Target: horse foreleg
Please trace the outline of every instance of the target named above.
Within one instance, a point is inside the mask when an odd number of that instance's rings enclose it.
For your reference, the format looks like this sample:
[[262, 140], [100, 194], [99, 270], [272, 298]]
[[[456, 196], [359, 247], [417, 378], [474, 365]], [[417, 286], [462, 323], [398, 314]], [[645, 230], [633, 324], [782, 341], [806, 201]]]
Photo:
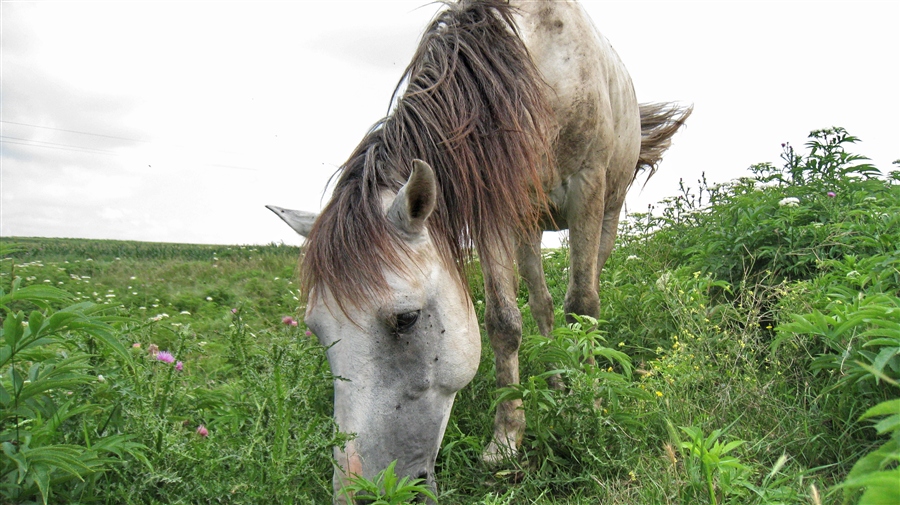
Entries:
[[597, 281], [599, 284], [599, 276], [615, 245], [622, 206], [624, 202], [621, 202], [606, 211], [604, 215], [597, 262]]
[[[502, 388], [519, 383], [518, 352], [522, 336], [522, 318], [516, 301], [517, 277], [512, 259], [504, 257], [493, 264], [486, 262], [482, 263], [485, 286], [485, 323], [495, 358], [496, 386]], [[499, 402], [495, 415], [493, 439], [482, 455], [485, 462], [494, 463], [514, 456], [524, 433], [525, 419], [521, 399]]]
[[[536, 229], [526, 237], [523, 237], [517, 248], [519, 272], [525, 282], [529, 295], [528, 303], [533, 317], [538, 325], [539, 332], [545, 337], [549, 337], [554, 327], [554, 310], [552, 298], [547, 287], [543, 266], [540, 246], [542, 233], [540, 229]], [[560, 390], [565, 388], [561, 378], [557, 373], [547, 378], [551, 388]]]
[[570, 260], [569, 279], [564, 305], [567, 322], [574, 322], [569, 315], [573, 314], [597, 318], [599, 314], [599, 305], [597, 277], [599, 269], [597, 264], [603, 218], [605, 181], [600, 178], [593, 180], [582, 177], [570, 184], [568, 210]]
[[525, 282], [529, 294], [528, 303], [541, 335], [549, 337], [554, 325], [554, 317], [553, 302], [547, 286], [543, 266], [540, 246], [542, 233], [540, 229], [536, 229], [521, 240], [517, 249], [519, 272]]

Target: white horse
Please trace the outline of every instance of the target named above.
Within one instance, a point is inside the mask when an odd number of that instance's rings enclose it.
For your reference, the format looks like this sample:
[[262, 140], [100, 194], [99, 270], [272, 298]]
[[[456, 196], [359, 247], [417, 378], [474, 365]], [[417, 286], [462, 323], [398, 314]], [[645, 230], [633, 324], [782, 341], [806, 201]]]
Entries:
[[[401, 81], [408, 83], [392, 114], [375, 125], [345, 163], [330, 201], [319, 216], [269, 206], [307, 240], [301, 273], [308, 298], [305, 321], [326, 347], [334, 382], [335, 421], [340, 431], [357, 435], [344, 448], [335, 448], [335, 501], [345, 500], [340, 490], [351, 475], [371, 477], [397, 459], [396, 474], [422, 478], [434, 489], [434, 465], [456, 392], [470, 382], [480, 362], [481, 338], [465, 275], [475, 250], [483, 268], [486, 295], [485, 324], [494, 353], [498, 388], [519, 382], [518, 352], [523, 325], [516, 299], [518, 273], [526, 282], [531, 310], [544, 336], [553, 329], [553, 306], [544, 278], [539, 248], [542, 229], [569, 229], [570, 264], [565, 312], [598, 317], [598, 275], [612, 250], [626, 192], [642, 168], [653, 171], [674, 134], [692, 111], [670, 104], [638, 105], [629, 75], [608, 41], [598, 33], [581, 7], [573, 2], [484, 0], [452, 4], [431, 23]], [[498, 405], [492, 438], [482, 457], [488, 462], [515, 455], [526, 425], [520, 400]]]

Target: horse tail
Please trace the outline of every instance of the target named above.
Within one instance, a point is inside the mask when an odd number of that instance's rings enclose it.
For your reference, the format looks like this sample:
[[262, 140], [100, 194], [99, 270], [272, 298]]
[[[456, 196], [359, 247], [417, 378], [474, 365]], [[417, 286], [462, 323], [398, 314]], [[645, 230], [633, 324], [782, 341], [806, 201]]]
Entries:
[[671, 140], [675, 133], [683, 126], [693, 110], [693, 106], [684, 107], [674, 103], [663, 102], [665, 103], [650, 103], [640, 104], [641, 140], [640, 154], [635, 169], [634, 178], [645, 169], [649, 170], [647, 181], [655, 173], [664, 153], [671, 145]]

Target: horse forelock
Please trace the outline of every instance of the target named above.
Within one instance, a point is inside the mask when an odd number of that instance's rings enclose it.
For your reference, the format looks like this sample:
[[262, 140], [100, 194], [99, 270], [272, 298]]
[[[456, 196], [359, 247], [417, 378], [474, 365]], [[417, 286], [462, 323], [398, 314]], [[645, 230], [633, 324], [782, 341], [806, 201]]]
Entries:
[[556, 136], [556, 122], [545, 95], [547, 89], [516, 31], [511, 8], [505, 1], [462, 1], [439, 13], [429, 26], [401, 81], [408, 84], [393, 113], [372, 127], [342, 168], [331, 199], [323, 210], [308, 237], [301, 268], [303, 295], [326, 287], [346, 314], [348, 306], [359, 306], [387, 295], [386, 269], [401, 273], [410, 250], [384, 215], [381, 196], [385, 190], [398, 191], [409, 176], [413, 159], [421, 159], [433, 166], [438, 190], [435, 210], [426, 223], [439, 255], [457, 272], [459, 281], [465, 286], [466, 270], [476, 249], [482, 262], [491, 261], [498, 251], [508, 252], [517, 233], [535, 226], [548, 201], [542, 186], [542, 173], [552, 161], [551, 148]]

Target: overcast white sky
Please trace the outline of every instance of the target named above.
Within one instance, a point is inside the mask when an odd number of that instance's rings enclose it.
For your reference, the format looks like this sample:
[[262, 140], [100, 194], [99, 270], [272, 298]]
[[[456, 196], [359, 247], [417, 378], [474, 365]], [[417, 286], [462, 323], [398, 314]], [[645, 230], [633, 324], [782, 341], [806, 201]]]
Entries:
[[[416, 1], [328, 1], [292, 2], [2, 2], [0, 45], [0, 236], [75, 237], [219, 244], [300, 243], [300, 239], [263, 206], [269, 204], [315, 211], [321, 207], [324, 184], [372, 124], [387, 112], [391, 93], [435, 7]], [[884, 172], [900, 157], [900, 1], [637, 1], [583, 2], [598, 28], [611, 40], [630, 72], [640, 101], [679, 101], [696, 104], [694, 114], [644, 191], [634, 187], [627, 203], [635, 211], [676, 192], [679, 177], [693, 184], [704, 170], [712, 183], [745, 175], [748, 165], [762, 161], [779, 162], [780, 142], [802, 146], [810, 130], [841, 125], [863, 140], [855, 150], [872, 158]]]

